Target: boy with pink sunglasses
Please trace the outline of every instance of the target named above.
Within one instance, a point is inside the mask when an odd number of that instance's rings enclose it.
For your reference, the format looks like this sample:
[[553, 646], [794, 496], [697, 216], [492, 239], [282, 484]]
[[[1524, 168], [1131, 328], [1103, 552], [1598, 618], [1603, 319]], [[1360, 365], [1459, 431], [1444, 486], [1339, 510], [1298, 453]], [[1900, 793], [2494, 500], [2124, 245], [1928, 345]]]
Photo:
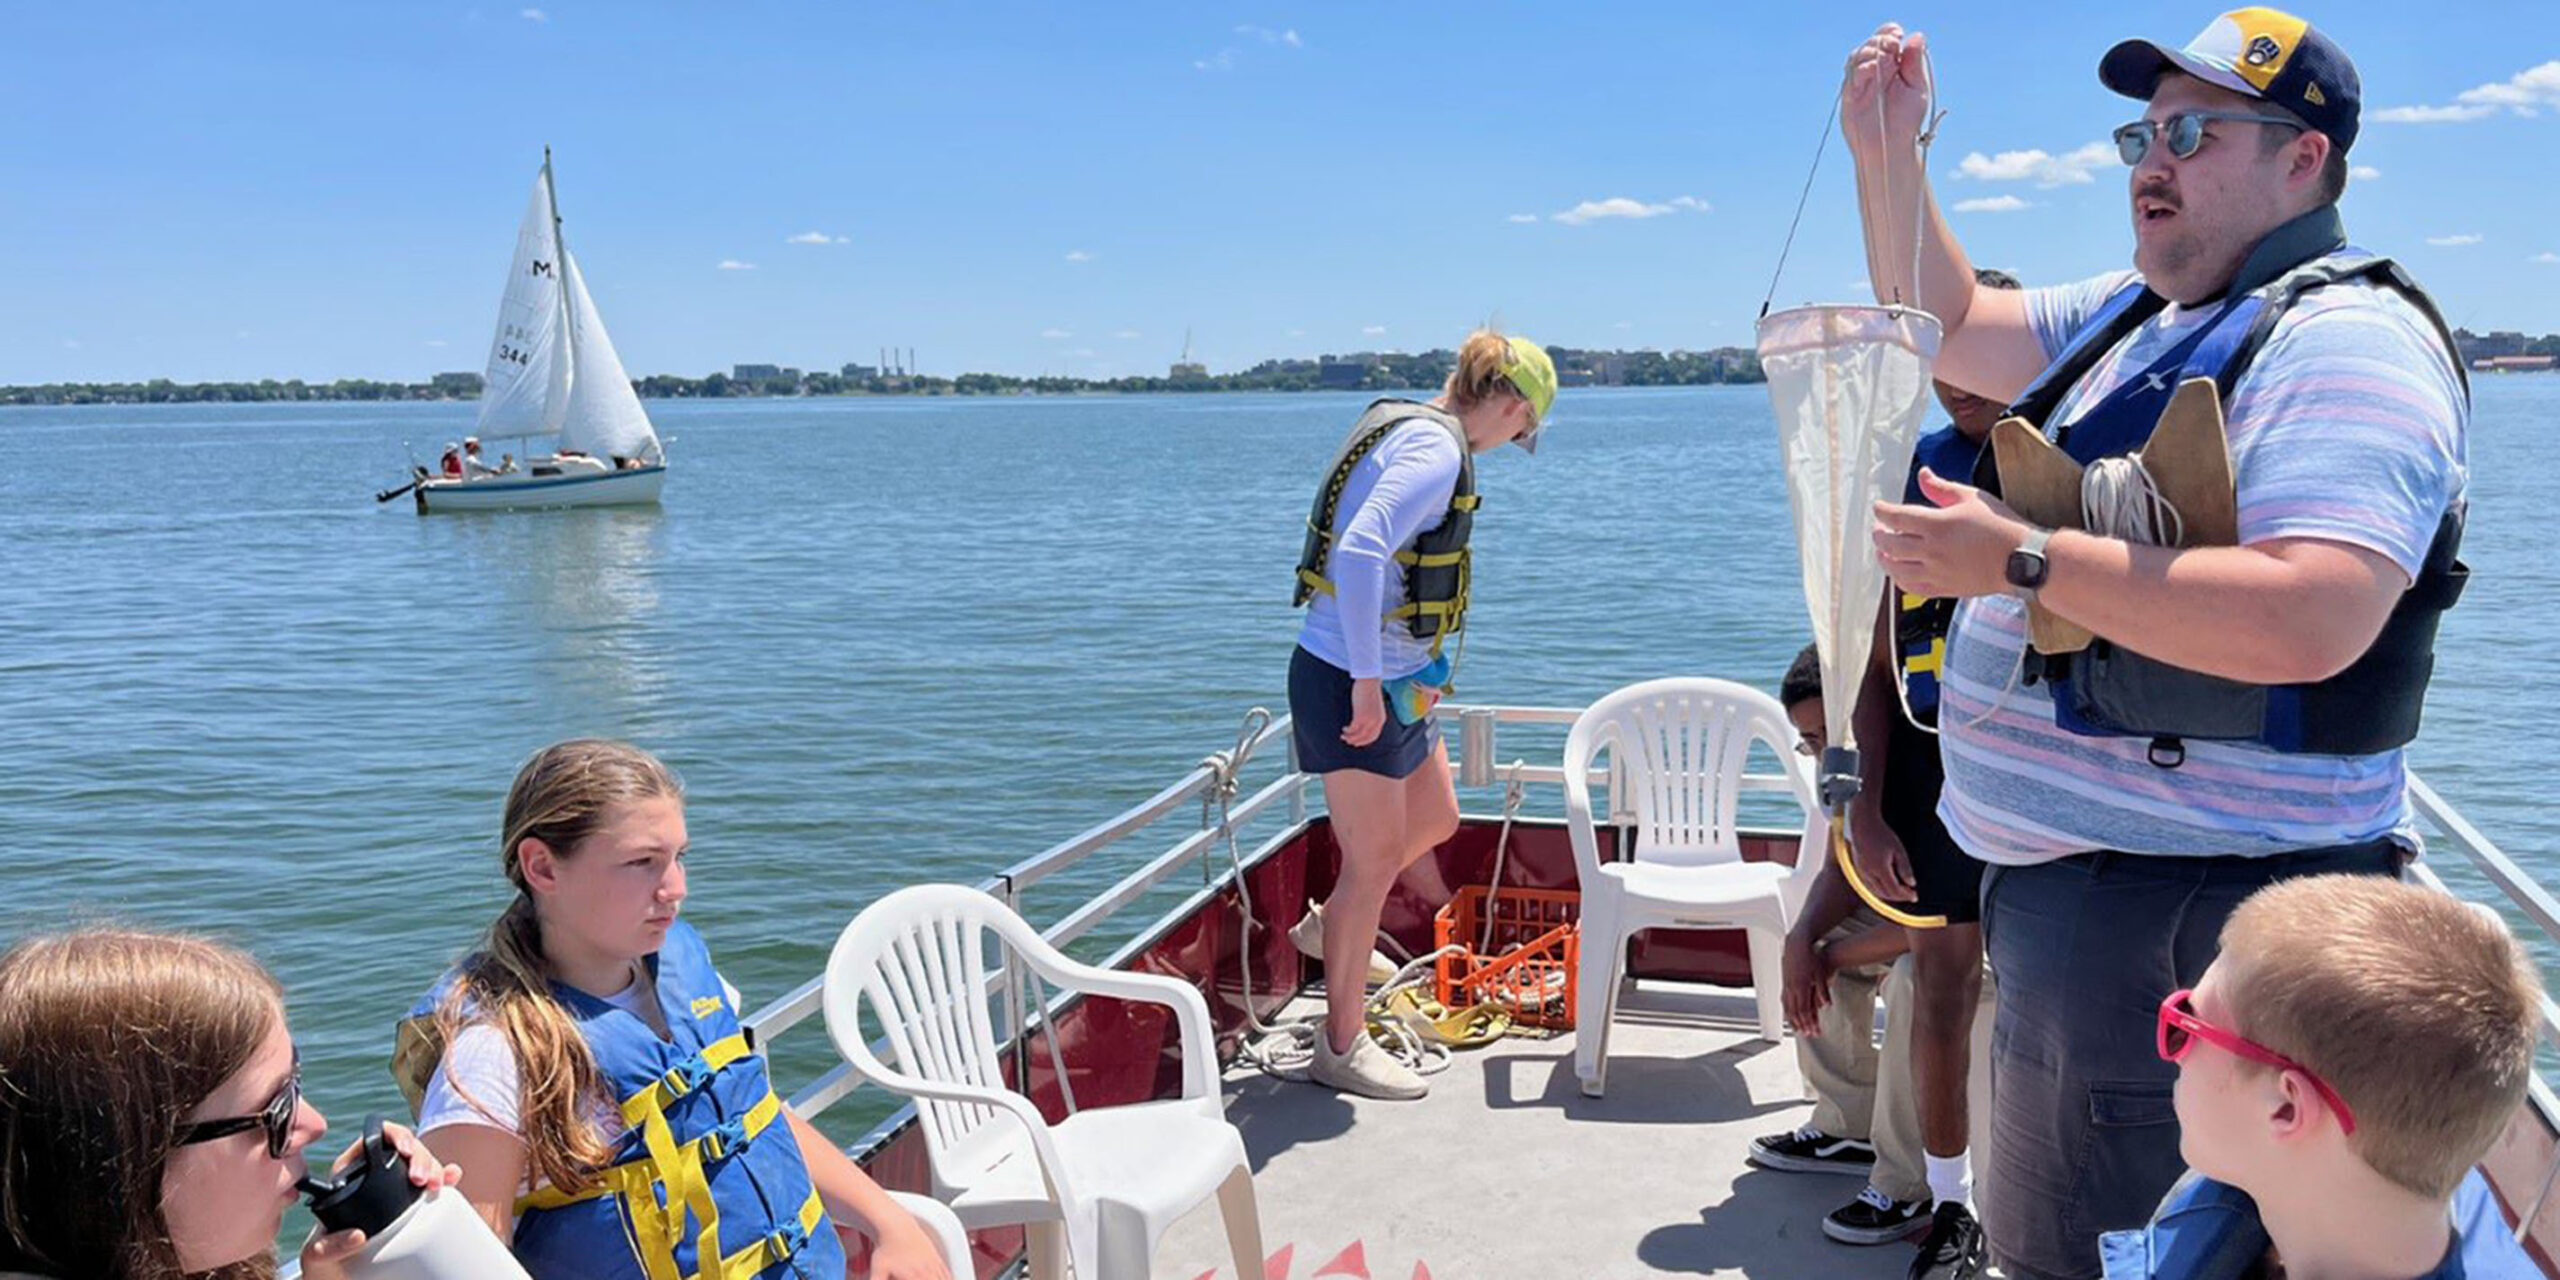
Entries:
[[2223, 928], [2220, 953], [2193, 989], [2171, 992], [2156, 1011], [2159, 1055], [2180, 1067], [2174, 1098], [2188, 1175], [2176, 1184], [2146, 1228], [2106, 1234], [2100, 1246], [2106, 1280], [2238, 1280], [2264, 1276], [2439, 1280], [2538, 1277], [2475, 1165], [2520, 1106], [2531, 1074], [2541, 985], [2522, 949], [2495, 916], [2432, 890], [2373, 876], [2323, 875], [2277, 883], [2247, 898]]

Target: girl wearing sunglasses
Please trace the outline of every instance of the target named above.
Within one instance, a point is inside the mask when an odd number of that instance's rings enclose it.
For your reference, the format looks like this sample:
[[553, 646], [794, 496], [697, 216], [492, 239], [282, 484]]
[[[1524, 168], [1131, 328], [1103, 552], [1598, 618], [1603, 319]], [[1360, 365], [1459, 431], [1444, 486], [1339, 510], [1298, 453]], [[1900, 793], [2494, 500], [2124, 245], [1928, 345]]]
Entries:
[[[245, 1280], [276, 1274], [273, 1246], [311, 1144], [325, 1130], [325, 1119], [302, 1098], [279, 985], [256, 961], [234, 948], [202, 939], [130, 930], [91, 930], [26, 938], [0, 958], [0, 1276], [74, 1280], [170, 1280], [186, 1274]], [[361, 1231], [314, 1238], [301, 1251], [302, 1274], [312, 1280], [344, 1280], [343, 1262], [364, 1244]], [[393, 1132], [419, 1186], [451, 1186], [459, 1173], [438, 1163], [404, 1131]]]
[[[537, 752], [519, 771], [506, 801], [500, 854], [515, 897], [476, 950], [414, 1007], [401, 1029], [393, 1070], [419, 1112], [419, 1129], [466, 1166], [460, 1189], [535, 1280], [636, 1280], [673, 1275], [718, 1280], [951, 1280], [945, 1259], [966, 1251], [946, 1210], [926, 1200], [896, 1201], [772, 1092], [762, 1057], [744, 1037], [737, 994], [718, 974], [701, 936], [676, 918], [689, 889], [682, 785], [658, 759], [623, 742], [566, 741]], [[920, 1224], [915, 1212], [936, 1214], [936, 1229]], [[836, 1222], [863, 1234], [840, 1240]]]

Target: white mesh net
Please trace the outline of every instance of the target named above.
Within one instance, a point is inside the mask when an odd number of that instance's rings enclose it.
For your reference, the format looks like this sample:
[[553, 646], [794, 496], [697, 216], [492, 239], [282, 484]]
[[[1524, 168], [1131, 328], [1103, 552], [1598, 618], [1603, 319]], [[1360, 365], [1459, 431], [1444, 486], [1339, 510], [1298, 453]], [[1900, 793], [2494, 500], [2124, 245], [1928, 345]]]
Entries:
[[1758, 350], [1776, 416], [1797, 536], [1803, 589], [1820, 657], [1828, 739], [1834, 747], [1855, 748], [1851, 725], [1856, 693], [1874, 644], [1879, 601], [1887, 580], [1870, 538], [1874, 500], [1900, 501], [1921, 422], [1931, 398], [1931, 372], [1941, 339], [1940, 323], [1925, 311], [1872, 305], [1816, 305], [1776, 312], [1758, 322]]

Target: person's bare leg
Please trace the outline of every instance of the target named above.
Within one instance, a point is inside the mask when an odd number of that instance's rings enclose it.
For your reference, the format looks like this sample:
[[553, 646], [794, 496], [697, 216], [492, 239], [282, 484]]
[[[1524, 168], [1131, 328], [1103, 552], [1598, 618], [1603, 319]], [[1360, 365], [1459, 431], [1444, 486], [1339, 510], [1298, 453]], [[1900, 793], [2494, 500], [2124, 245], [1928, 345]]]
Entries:
[[1339, 770], [1323, 775], [1326, 804], [1341, 859], [1337, 880], [1323, 910], [1326, 1033], [1334, 1052], [1346, 1052], [1363, 1027], [1368, 961], [1388, 893], [1403, 864], [1405, 842], [1404, 781], [1360, 770]]
[[1411, 775], [1402, 780], [1405, 849], [1397, 865], [1400, 871], [1416, 862], [1453, 836], [1459, 827], [1459, 808], [1444, 742], [1436, 744], [1432, 753]]
[[1908, 930], [1913, 953], [1915, 1001], [1912, 1028], [1913, 1073], [1924, 1148], [1928, 1154], [1944, 1158], [1965, 1154], [1969, 1143], [1968, 1076], [1973, 1024], [1982, 988], [1982, 934], [1978, 923]]

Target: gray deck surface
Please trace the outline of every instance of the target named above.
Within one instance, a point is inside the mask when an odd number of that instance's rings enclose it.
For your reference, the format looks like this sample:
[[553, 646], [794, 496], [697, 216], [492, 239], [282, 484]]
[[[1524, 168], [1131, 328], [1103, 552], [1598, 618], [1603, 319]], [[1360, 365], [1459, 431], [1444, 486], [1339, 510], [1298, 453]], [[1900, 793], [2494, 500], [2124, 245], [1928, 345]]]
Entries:
[[[1390, 1280], [1463, 1280], [1690, 1275], [1760, 1277], [1903, 1277], [1914, 1251], [1910, 1245], [1849, 1248], [1823, 1238], [1818, 1222], [1864, 1185], [1858, 1177], [1768, 1172], [1744, 1161], [1751, 1138], [1801, 1125], [1810, 1115], [1792, 1045], [1758, 1040], [1748, 992], [1641, 984], [1625, 996], [1612, 1038], [1607, 1097], [1581, 1097], [1573, 1071], [1570, 1033], [1546, 1041], [1515, 1038], [1459, 1055], [1422, 1102], [1382, 1103], [1264, 1076], [1247, 1065], [1227, 1074], [1228, 1116], [1241, 1128], [1255, 1163], [1269, 1280], [1367, 1276]], [[1175, 1225], [1158, 1252], [1154, 1275], [1175, 1280], [1232, 1272], [1214, 1201]], [[1356, 1242], [1362, 1267], [1328, 1267]]]

